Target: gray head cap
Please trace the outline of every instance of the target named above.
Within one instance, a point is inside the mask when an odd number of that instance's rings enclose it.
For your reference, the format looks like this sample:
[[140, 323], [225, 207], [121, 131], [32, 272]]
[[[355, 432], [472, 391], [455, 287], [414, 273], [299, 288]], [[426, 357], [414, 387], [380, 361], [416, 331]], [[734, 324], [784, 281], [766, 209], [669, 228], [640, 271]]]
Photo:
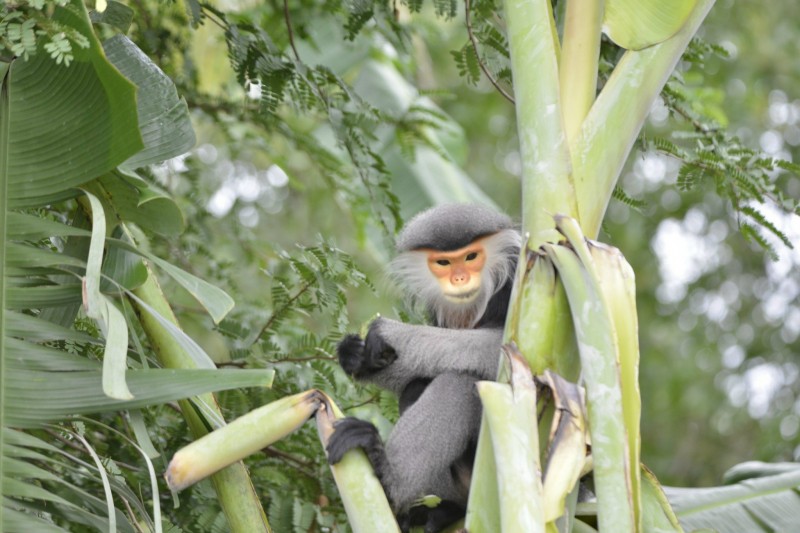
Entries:
[[411, 219], [397, 237], [396, 246], [399, 252], [428, 248], [443, 251], [449, 251], [461, 248], [482, 237], [490, 235], [502, 230], [512, 228], [512, 222], [510, 218], [491, 209], [477, 204], [446, 204], [431, 208], [418, 214]]

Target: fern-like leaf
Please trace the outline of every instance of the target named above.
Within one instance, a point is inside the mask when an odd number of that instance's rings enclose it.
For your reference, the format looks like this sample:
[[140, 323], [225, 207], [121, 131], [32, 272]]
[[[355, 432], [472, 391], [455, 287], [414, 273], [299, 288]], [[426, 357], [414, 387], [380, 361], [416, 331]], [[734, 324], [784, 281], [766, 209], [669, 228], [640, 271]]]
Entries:
[[757, 243], [768, 255], [774, 261], [778, 259], [778, 256], [774, 248], [755, 227], [747, 223], [742, 223], [740, 226], [740, 231], [746, 240]]
[[365, 24], [373, 17], [373, 9], [374, 3], [369, 0], [352, 0], [345, 3], [348, 9], [348, 18], [345, 27], [347, 39], [352, 41], [355, 37], [362, 29]]
[[795, 248], [786, 234], [781, 231], [768, 219], [759, 211], [750, 205], [746, 205], [739, 208], [741, 212], [755, 221], [760, 226], [767, 230], [780, 240], [784, 245], [791, 249]]
[[645, 201], [638, 199], [633, 198], [626, 193], [619, 185], [614, 187], [612, 194], [613, 198], [634, 209], [638, 211], [642, 209], [647, 205]]

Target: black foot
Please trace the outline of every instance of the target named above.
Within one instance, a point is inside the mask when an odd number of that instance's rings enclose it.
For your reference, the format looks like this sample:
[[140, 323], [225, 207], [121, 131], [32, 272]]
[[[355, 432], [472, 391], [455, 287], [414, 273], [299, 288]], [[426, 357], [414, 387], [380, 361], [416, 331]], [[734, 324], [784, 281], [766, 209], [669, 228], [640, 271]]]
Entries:
[[333, 464], [337, 463], [341, 460], [345, 453], [354, 448], [363, 448], [370, 457], [374, 449], [382, 450], [383, 446], [378, 432], [374, 425], [368, 422], [352, 417], [347, 417], [334, 423], [334, 431], [329, 440], [326, 448], [328, 453], [328, 460], [329, 464]]

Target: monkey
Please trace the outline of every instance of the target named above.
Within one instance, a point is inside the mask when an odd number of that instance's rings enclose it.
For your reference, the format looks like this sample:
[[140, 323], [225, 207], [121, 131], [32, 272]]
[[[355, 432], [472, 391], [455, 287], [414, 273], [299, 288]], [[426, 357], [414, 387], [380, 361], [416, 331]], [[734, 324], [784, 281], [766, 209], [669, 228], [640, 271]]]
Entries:
[[[353, 334], [345, 336], [336, 349], [342, 369], [358, 381], [373, 383], [398, 395], [400, 416], [384, 446], [375, 425], [351, 416], [338, 421], [327, 445], [328, 461], [335, 465], [349, 449], [363, 448], [386, 492], [403, 532], [421, 525], [426, 533], [434, 533], [464, 516], [482, 409], [475, 385], [478, 380], [495, 380], [499, 364], [502, 334], [522, 238], [509, 217], [475, 204], [448, 204], [428, 209], [412, 218], [396, 238], [397, 257], [389, 264], [389, 276], [401, 286], [413, 305], [425, 310], [431, 325], [414, 325], [379, 317], [370, 324], [365, 339]], [[435, 508], [413, 505], [426, 495], [437, 495], [442, 502]]]

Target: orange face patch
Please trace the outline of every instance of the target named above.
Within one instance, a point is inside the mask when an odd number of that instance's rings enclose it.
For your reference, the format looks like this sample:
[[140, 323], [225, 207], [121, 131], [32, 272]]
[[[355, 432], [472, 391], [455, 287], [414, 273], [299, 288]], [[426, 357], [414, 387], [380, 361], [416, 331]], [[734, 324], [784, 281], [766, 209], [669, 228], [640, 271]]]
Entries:
[[427, 263], [430, 270], [439, 282], [445, 297], [454, 301], [470, 301], [477, 295], [481, 280], [481, 273], [486, 261], [486, 253], [482, 238], [462, 248], [452, 251], [424, 250], [427, 254]]

